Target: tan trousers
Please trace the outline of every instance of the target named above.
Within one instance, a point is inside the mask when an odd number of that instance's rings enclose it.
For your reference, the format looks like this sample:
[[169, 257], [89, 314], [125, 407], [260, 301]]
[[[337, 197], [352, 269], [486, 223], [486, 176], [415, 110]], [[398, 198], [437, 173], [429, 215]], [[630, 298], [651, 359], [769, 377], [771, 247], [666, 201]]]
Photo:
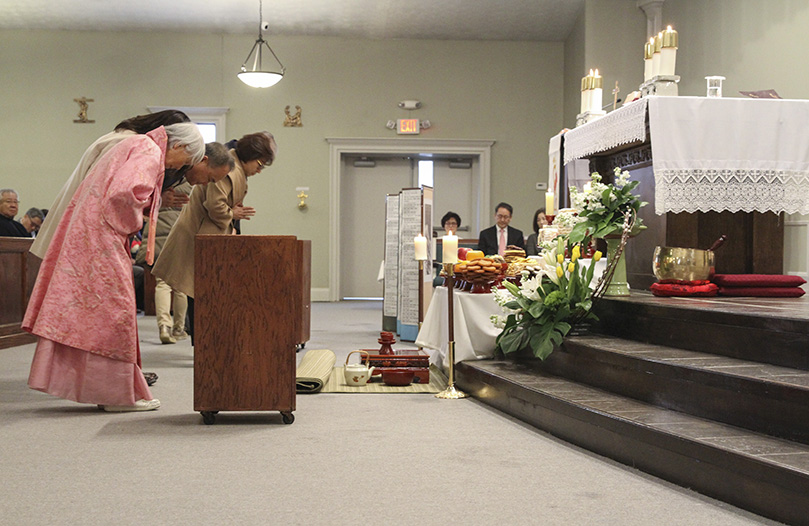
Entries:
[[[185, 294], [175, 291], [172, 304], [172, 289], [165, 281], [156, 276], [155, 299], [155, 308], [158, 327], [167, 326], [171, 327], [174, 332], [179, 332], [184, 329], [187, 309], [187, 298]], [[171, 314], [173, 306], [173, 321]]]

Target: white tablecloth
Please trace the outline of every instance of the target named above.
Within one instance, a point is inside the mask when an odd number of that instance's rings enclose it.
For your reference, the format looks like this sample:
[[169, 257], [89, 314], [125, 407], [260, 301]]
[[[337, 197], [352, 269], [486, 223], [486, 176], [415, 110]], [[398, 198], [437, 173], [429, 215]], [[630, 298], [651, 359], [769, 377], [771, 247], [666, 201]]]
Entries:
[[574, 160], [617, 147], [629, 143], [646, 140], [646, 114], [649, 97], [633, 102], [609, 113], [603, 117], [564, 133], [564, 163], [567, 164]]
[[655, 180], [655, 210], [659, 215], [666, 212], [723, 211], [809, 213], [809, 101], [735, 98], [674, 97], [650, 97], [649, 108], [650, 131]]
[[[502, 314], [501, 308], [495, 303], [493, 294], [474, 294], [453, 290], [454, 318], [455, 362], [490, 358], [494, 355], [496, 337], [501, 331], [490, 322], [490, 316]], [[430, 358], [445, 369], [450, 365], [447, 352], [448, 336], [448, 310], [447, 287], [436, 287], [415, 344], [433, 351]]]

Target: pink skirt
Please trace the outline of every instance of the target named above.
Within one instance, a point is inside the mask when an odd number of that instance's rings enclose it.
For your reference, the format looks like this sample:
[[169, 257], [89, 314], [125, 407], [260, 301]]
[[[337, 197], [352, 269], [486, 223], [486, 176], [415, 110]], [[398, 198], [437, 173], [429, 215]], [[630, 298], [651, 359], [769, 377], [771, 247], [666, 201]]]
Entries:
[[28, 382], [29, 387], [58, 397], [81, 403], [108, 405], [133, 405], [140, 399], [151, 400], [152, 396], [140, 367], [136, 364], [128, 363], [101, 356], [40, 337], [35, 351]]

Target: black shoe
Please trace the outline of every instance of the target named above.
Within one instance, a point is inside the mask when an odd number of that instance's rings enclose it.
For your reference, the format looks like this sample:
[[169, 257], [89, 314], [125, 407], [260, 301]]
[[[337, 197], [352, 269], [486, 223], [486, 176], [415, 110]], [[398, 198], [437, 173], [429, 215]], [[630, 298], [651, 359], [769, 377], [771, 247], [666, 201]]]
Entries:
[[158, 375], [156, 373], [152, 372], [143, 372], [143, 374], [148, 386], [151, 386], [155, 384], [158, 379]]

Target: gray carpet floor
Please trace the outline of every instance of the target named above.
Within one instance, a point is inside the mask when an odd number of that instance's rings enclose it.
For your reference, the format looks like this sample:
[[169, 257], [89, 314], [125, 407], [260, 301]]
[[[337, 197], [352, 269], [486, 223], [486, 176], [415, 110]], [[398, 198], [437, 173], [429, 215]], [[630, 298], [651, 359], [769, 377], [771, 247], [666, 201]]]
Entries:
[[[360, 523], [445, 525], [449, 524], [634, 525], [726, 525], [775, 524], [760, 517], [665, 482], [566, 443], [471, 400], [439, 400], [430, 395], [319, 394], [298, 396], [295, 423], [284, 426], [278, 413], [220, 413], [214, 426], [203, 425], [199, 414], [193, 412], [192, 348], [187, 340], [174, 345], [160, 345], [154, 317], [139, 318], [144, 370], [157, 372], [160, 377], [152, 392], [163, 404], [156, 412], [111, 414], [27, 389], [26, 381], [34, 344], [0, 350], [0, 475], [0, 523], [9, 525], [254, 524], [346, 525]], [[306, 349], [329, 348], [336, 352], [339, 365], [354, 348], [375, 348], [381, 322], [381, 302], [314, 303], [312, 311], [312, 337]]]

